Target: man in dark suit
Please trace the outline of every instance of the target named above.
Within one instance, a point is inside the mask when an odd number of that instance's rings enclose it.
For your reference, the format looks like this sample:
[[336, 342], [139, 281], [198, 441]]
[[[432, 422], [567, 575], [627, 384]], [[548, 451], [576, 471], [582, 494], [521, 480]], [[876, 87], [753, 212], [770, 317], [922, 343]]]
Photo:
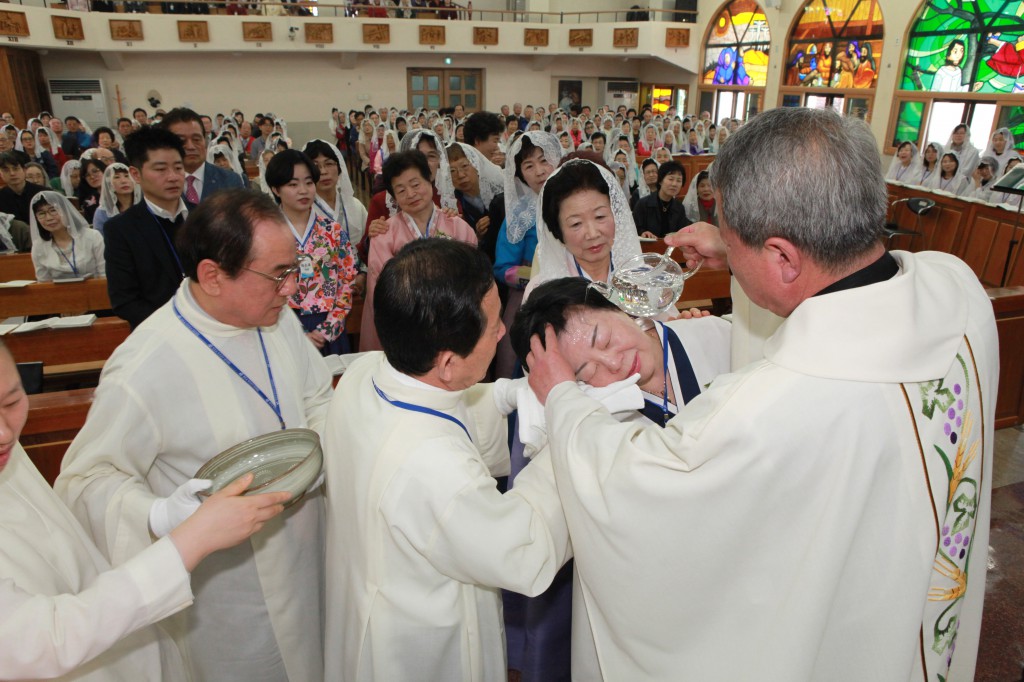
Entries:
[[218, 191], [231, 188], [243, 188], [244, 184], [240, 176], [207, 162], [207, 140], [201, 116], [191, 109], [185, 108], [175, 108], [168, 112], [161, 121], [160, 127], [176, 135], [182, 143], [184, 151], [183, 163], [186, 174], [185, 184], [182, 191], [184, 200], [193, 204], [197, 204]]
[[106, 223], [104, 233], [108, 288], [113, 311], [134, 329], [175, 294], [183, 278], [183, 271], [179, 255], [174, 246], [176, 235], [193, 205], [187, 204], [181, 196], [185, 175], [183, 162], [184, 150], [178, 137], [169, 131], [154, 127], [144, 127], [126, 138], [124, 146], [130, 165], [130, 174], [142, 189], [143, 200]]

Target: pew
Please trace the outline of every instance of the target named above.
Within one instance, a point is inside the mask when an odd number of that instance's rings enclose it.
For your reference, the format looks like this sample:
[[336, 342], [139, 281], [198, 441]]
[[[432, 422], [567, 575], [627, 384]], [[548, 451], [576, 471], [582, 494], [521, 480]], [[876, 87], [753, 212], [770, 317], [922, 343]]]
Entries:
[[49, 393], [45, 393], [29, 396], [28, 418], [19, 440], [43, 477], [51, 484], [59, 473], [61, 461], [72, 440], [83, 425], [91, 403], [95, 388]]
[[904, 198], [925, 197], [935, 201], [936, 205], [918, 221], [913, 220], [912, 215], [899, 203], [888, 218], [906, 229], [917, 229], [922, 235], [917, 237], [899, 237], [892, 240], [891, 247], [914, 251], [935, 250], [953, 254], [964, 260], [987, 287], [1011, 287], [1024, 285], [1024, 259], [1020, 256], [1024, 247], [1024, 219], [1017, 225], [1017, 213], [1000, 207], [939, 194], [920, 188], [889, 184], [890, 203]]
[[31, 259], [31, 254], [27, 253], [5, 253], [0, 255], [0, 282], [6, 282], [16, 280], [36, 280], [35, 269]]
[[99, 318], [89, 327], [65, 329], [45, 329], [24, 333], [12, 333], [5, 336], [4, 341], [17, 362], [43, 362], [45, 370], [89, 363], [103, 363], [128, 336], [130, 332], [129, 323], [117, 318]]
[[59, 284], [51, 282], [37, 283], [18, 288], [0, 288], [0, 319], [15, 316], [38, 315], [57, 315], [65, 313], [81, 313], [111, 309], [105, 278], [95, 278], [83, 281]]

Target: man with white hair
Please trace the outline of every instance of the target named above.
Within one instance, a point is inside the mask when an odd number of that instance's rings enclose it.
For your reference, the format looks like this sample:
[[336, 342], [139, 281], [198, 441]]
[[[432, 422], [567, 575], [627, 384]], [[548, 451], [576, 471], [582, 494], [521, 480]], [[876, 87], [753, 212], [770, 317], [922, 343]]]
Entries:
[[[545, 405], [554, 470], [574, 549], [586, 622], [574, 622], [574, 633], [586, 633], [600, 669], [589, 674], [574, 668], [580, 679], [863, 680], [973, 679], [985, 585], [998, 350], [993, 307], [967, 264], [948, 254], [887, 252], [880, 239], [888, 204], [876, 143], [864, 122], [825, 110], [779, 108], [760, 114], [740, 128], [709, 170], [719, 208], [720, 230], [705, 224], [667, 240], [710, 265], [729, 266], [751, 303], [780, 317], [781, 325], [765, 342], [761, 359], [713, 381], [709, 389], [683, 407], [665, 428], [618, 422], [580, 390], [551, 329], [531, 342], [529, 382]], [[844, 182], [821, 184], [830, 175]]]

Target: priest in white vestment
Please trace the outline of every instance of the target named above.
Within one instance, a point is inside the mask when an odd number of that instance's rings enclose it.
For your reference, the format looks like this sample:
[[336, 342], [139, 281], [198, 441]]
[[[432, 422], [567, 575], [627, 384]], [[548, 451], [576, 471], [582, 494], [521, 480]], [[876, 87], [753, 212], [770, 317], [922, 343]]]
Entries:
[[189, 572], [210, 552], [244, 541], [270, 517], [280, 512], [287, 493], [240, 497], [249, 478], [214, 495], [194, 515], [157, 542], [114, 570], [37, 470], [17, 440], [28, 413], [28, 400], [8, 349], [0, 345], [0, 571], [0, 680], [49, 679], [84, 681], [130, 680], [152, 682], [187, 679], [180, 663], [161, 674], [160, 630], [148, 626], [192, 604]]
[[[331, 393], [331, 375], [285, 303], [296, 287], [294, 240], [277, 207], [266, 198], [239, 190], [217, 194], [192, 213], [180, 232], [179, 245], [186, 277], [173, 299], [157, 311], [118, 348], [106, 364], [87, 421], [69, 449], [55, 487], [113, 565], [118, 566], [154, 541], [155, 501], [188, 493], [195, 472], [217, 453], [253, 437], [287, 427], [322, 430]], [[245, 680], [249, 682], [303, 682], [322, 678], [322, 628], [323, 498], [320, 492], [308, 495], [271, 522], [249, 542], [211, 557], [192, 576], [197, 604], [174, 623], [195, 680]]]
[[515, 490], [500, 494], [494, 477], [509, 473], [506, 420], [497, 408], [507, 400], [498, 394], [512, 382], [479, 386], [504, 331], [490, 262], [476, 248], [449, 239], [435, 238], [413, 241], [384, 267], [376, 288], [375, 317], [384, 352], [374, 352], [354, 363], [343, 375], [331, 404], [325, 442], [326, 485], [328, 492], [327, 551], [327, 608], [325, 680], [332, 682], [427, 680], [499, 682], [507, 679], [500, 587], [530, 595], [542, 592], [569, 557], [568, 538], [548, 458], [531, 463], [518, 477]]
[[[973, 680], [984, 593], [998, 353], [993, 310], [976, 277], [964, 263], [946, 254], [885, 253], [880, 241], [887, 200], [875, 141], [863, 122], [827, 111], [783, 108], [765, 112], [741, 128], [710, 169], [720, 211], [721, 230], [706, 226], [671, 241], [717, 265], [728, 264], [752, 303], [786, 319], [765, 343], [763, 358], [720, 378], [662, 428], [619, 422], [581, 392], [551, 330], [532, 342], [530, 383], [545, 406], [554, 470], [572, 540], [588, 621], [573, 625], [593, 632], [600, 679], [613, 680]], [[844, 178], [823, 188], [821, 177]]]

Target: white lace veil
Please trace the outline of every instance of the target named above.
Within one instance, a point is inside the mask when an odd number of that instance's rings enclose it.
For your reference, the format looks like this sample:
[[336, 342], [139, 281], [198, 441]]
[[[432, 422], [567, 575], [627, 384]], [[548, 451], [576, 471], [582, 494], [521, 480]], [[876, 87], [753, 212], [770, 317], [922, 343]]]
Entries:
[[[621, 265], [641, 253], [641, 247], [632, 214], [629, 208], [628, 199], [612, 173], [607, 169], [587, 160], [573, 159], [565, 163], [550, 176], [545, 184], [547, 189], [550, 179], [574, 164], [589, 164], [598, 169], [609, 188], [610, 203], [615, 222], [615, 230], [611, 253], [611, 270], [617, 264]], [[538, 246], [536, 258], [539, 262], [539, 272], [531, 279], [530, 290], [545, 281], [568, 276], [578, 276], [575, 259], [562, 242], [555, 237], [544, 221], [542, 209], [545, 189], [542, 189], [537, 204], [537, 223]]]
[[[560, 152], [563, 157], [573, 153], [576, 149], [571, 135], [568, 130], [564, 130], [561, 132], [557, 133], [557, 139], [560, 148]], [[568, 142], [568, 147], [561, 147], [561, 142], [564, 137]]]
[[[35, 133], [37, 154], [41, 154], [44, 150], [52, 154], [55, 148], [53, 141], [54, 134], [51, 130], [40, 127]], [[44, 147], [40, 140], [40, 131], [43, 131], [50, 143], [50, 147]], [[60, 147], [59, 142], [55, 147]]]
[[64, 196], [56, 192], [47, 190], [36, 194], [30, 202], [30, 229], [33, 246], [46, 242], [41, 236], [35, 212], [35, 205], [43, 200], [48, 204], [54, 207], [60, 215], [72, 239], [78, 239], [84, 230], [91, 229], [85, 219]]
[[336, 216], [338, 213], [338, 209], [345, 198], [352, 198], [354, 195], [354, 191], [345, 161], [335, 145], [323, 139], [317, 138], [307, 142], [303, 150], [306, 155], [310, 144], [315, 143], [321, 143], [325, 145], [333, 156], [338, 165], [339, 171], [338, 179], [335, 187], [336, 197], [335, 204], [333, 208]]
[[[698, 172], [692, 179], [690, 183], [686, 194], [683, 200], [684, 207], [687, 218], [693, 222], [700, 221], [700, 216], [697, 187], [701, 172]], [[713, 163], [708, 166], [709, 169]]]
[[965, 138], [961, 150], [958, 151], [953, 149], [952, 131], [949, 138], [945, 144], [945, 149], [948, 150], [956, 151], [961, 162], [959, 174], [970, 176], [977, 167], [980, 157], [980, 150], [973, 144], [971, 130], [970, 126], [963, 124], [965, 128]]
[[6, 250], [12, 253], [16, 252], [17, 250], [10, 232], [11, 224], [15, 218], [15, 215], [0, 212], [0, 242]]
[[[67, 161], [61, 169], [60, 178], [61, 186], [65, 196], [71, 197], [75, 195], [75, 189], [71, 180], [71, 173], [76, 169], [81, 170], [81, 162], [74, 159]], [[80, 182], [83, 180], [80, 177]]]
[[266, 150], [260, 152], [257, 164], [258, 168], [258, 181], [259, 189], [266, 194], [272, 197], [274, 196], [271, 190], [268, 186], [265, 179], [267, 164], [264, 158], [265, 151], [273, 151], [271, 150]]
[[238, 158], [231, 147], [223, 143], [211, 145], [208, 149], [206, 161], [215, 165], [215, 158], [217, 154], [221, 154], [227, 158], [232, 171], [239, 175], [240, 177], [244, 177], [244, 172], [242, 169]]
[[494, 196], [502, 192], [504, 188], [504, 177], [501, 169], [487, 158], [476, 148], [464, 143], [457, 142], [460, 146], [479, 176], [480, 196], [487, 211]]
[[[450, 172], [450, 168], [445, 145], [438, 135], [433, 130], [421, 129], [416, 131], [412, 131], [404, 136], [401, 142], [400, 151], [406, 151], [418, 149], [419, 142], [425, 136], [430, 137], [433, 141], [439, 156], [439, 166], [434, 179], [434, 185], [438, 192], [442, 209], [458, 210], [458, 203], [454, 193], [454, 187]], [[390, 216], [397, 215], [399, 208], [390, 193], [386, 193], [386, 203], [388, 207]]]
[[[620, 162], [613, 161], [607, 165], [614, 175], [620, 168], [623, 172], [623, 179], [620, 186], [625, 195], [629, 196], [628, 177], [628, 168]], [[615, 180], [618, 182], [617, 175]]]
[[905, 142], [900, 142], [894, 155], [891, 163], [885, 177], [888, 180], [893, 180], [905, 183], [909, 183], [916, 177], [920, 177], [920, 170], [921, 166], [918, 148], [913, 142], [905, 143], [910, 144], [912, 154], [909, 166], [904, 170], [898, 155], [899, 149]]
[[[995, 172], [997, 177], [1001, 175], [1009, 160], [1019, 155], [1017, 151], [1014, 147], [1015, 143], [1014, 136], [1008, 127], [1001, 127], [994, 131], [985, 149], [981, 154], [982, 157], [989, 156], [996, 158], [999, 164]], [[997, 154], [994, 149], [992, 138], [997, 134], [1002, 134], [1006, 141], [1006, 145], [1002, 154]]]
[[516, 176], [516, 155], [520, 153], [524, 137], [528, 138], [533, 145], [541, 149], [548, 163], [557, 168], [561, 158], [561, 148], [557, 140], [551, 133], [533, 131], [517, 137], [510, 146], [506, 156], [504, 171], [504, 195], [507, 238], [510, 243], [519, 243], [531, 227], [535, 227], [537, 214], [537, 194], [524, 182]]
[[[109, 218], [120, 213], [118, 206], [116, 194], [113, 187], [113, 182], [114, 176], [118, 171], [127, 174], [131, 178], [130, 172], [128, 166], [119, 162], [114, 162], [109, 165], [104, 172], [103, 181], [100, 195], [99, 206], [104, 210]], [[132, 205], [138, 203], [142, 196], [141, 187], [133, 180], [133, 196]]]

